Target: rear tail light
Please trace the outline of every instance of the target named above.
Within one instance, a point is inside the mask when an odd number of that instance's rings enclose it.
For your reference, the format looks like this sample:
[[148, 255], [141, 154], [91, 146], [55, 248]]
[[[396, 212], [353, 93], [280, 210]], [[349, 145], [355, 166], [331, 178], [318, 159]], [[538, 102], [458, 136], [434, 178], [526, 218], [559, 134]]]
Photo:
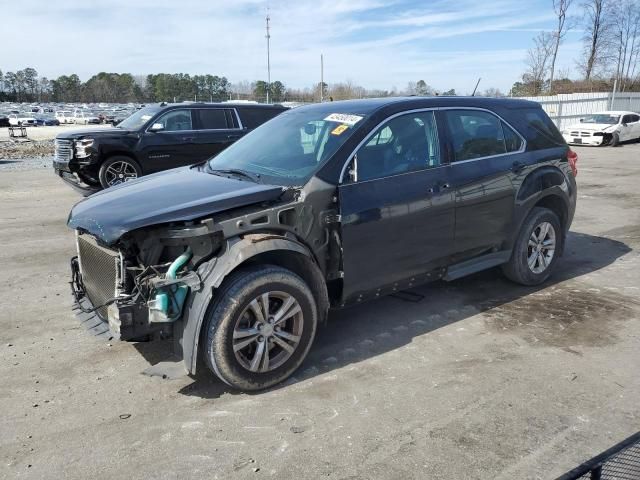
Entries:
[[578, 173], [577, 167], [578, 157], [577, 153], [570, 149], [568, 150], [567, 156], [568, 162], [572, 172], [573, 176], [576, 177]]

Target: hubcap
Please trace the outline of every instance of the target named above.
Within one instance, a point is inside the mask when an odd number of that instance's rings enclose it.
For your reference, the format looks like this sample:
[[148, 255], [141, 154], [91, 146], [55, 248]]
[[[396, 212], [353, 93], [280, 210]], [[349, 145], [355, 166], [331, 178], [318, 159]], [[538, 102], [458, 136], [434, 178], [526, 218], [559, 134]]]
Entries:
[[137, 178], [138, 176], [136, 169], [131, 163], [124, 161], [113, 162], [106, 170], [105, 175], [106, 182], [110, 186], [117, 185]]
[[554, 257], [556, 244], [556, 236], [554, 226], [548, 222], [543, 222], [536, 227], [532, 232], [528, 244], [527, 259], [529, 268], [533, 273], [538, 274], [546, 270]]
[[239, 317], [233, 332], [233, 348], [236, 359], [246, 369], [252, 372], [268, 372], [276, 369], [289, 359], [296, 350], [300, 343], [304, 321], [301, 307], [295, 298], [290, 294], [279, 291], [273, 291], [264, 293], [253, 299], [243, 311]]

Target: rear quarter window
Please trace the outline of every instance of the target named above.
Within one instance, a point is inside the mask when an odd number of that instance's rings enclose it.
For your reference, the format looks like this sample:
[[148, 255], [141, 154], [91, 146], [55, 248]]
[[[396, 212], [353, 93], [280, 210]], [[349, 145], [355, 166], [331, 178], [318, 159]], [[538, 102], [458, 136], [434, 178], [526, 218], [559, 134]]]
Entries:
[[561, 134], [553, 122], [541, 108], [533, 108], [531, 109], [523, 109], [515, 115], [521, 118], [521, 122], [525, 128], [524, 132], [528, 143], [529, 149], [536, 150], [551, 148], [567, 145]]
[[276, 109], [256, 108], [240, 108], [238, 110], [243, 126], [252, 129], [257, 127], [281, 113], [283, 110]]

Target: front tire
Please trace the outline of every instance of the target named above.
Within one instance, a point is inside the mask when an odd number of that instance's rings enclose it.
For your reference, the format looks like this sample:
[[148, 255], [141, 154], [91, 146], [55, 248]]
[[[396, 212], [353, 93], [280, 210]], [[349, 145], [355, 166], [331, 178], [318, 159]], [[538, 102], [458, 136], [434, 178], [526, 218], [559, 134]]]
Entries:
[[106, 160], [101, 166], [99, 172], [99, 180], [102, 187], [106, 189], [107, 188], [136, 179], [142, 175], [141, 169], [138, 163], [134, 160], [125, 156], [115, 156]]
[[620, 138], [618, 133], [616, 132], [615, 131], [612, 135], [609, 145], [612, 147], [618, 147], [620, 144]]
[[551, 275], [562, 247], [562, 228], [557, 215], [551, 210], [535, 206], [526, 218], [519, 233], [509, 262], [503, 266], [503, 272], [507, 278], [517, 283], [530, 286], [542, 284]]
[[203, 334], [205, 359], [210, 369], [224, 382], [237, 389], [247, 391], [261, 390], [282, 382], [298, 368], [305, 358], [312, 344], [317, 327], [318, 311], [314, 297], [308, 285], [295, 273], [277, 266], [261, 265], [237, 271], [231, 274], [216, 293], [216, 298], [208, 310]]

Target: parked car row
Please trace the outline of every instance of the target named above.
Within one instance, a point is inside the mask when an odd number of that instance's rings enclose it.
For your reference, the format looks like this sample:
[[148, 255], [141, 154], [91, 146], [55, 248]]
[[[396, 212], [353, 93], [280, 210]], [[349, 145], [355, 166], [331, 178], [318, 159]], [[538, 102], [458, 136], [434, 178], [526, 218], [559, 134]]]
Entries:
[[12, 104], [0, 103], [0, 126], [27, 126], [73, 124], [85, 125], [102, 123], [115, 125], [135, 112], [140, 106], [131, 104], [121, 105], [115, 105], [101, 104], [97, 105], [63, 104], [34, 105]]
[[[153, 105], [141, 110], [114, 129], [59, 135], [54, 170], [66, 180], [111, 187], [74, 205], [67, 222], [76, 233], [78, 254], [71, 260], [74, 312], [94, 333], [129, 341], [174, 337], [175, 354], [182, 357], [186, 371], [193, 375], [201, 358], [213, 374], [232, 387], [243, 390], [261, 390], [287, 379], [302, 364], [329, 309], [349, 306], [437, 279], [451, 280], [499, 265], [508, 278], [523, 285], [539, 285], [549, 277], [563, 251], [576, 206], [577, 157], [539, 104], [522, 100], [467, 97], [363, 99], [310, 105], [292, 109], [254, 105]], [[143, 178], [139, 176], [180, 165], [186, 165]]]

